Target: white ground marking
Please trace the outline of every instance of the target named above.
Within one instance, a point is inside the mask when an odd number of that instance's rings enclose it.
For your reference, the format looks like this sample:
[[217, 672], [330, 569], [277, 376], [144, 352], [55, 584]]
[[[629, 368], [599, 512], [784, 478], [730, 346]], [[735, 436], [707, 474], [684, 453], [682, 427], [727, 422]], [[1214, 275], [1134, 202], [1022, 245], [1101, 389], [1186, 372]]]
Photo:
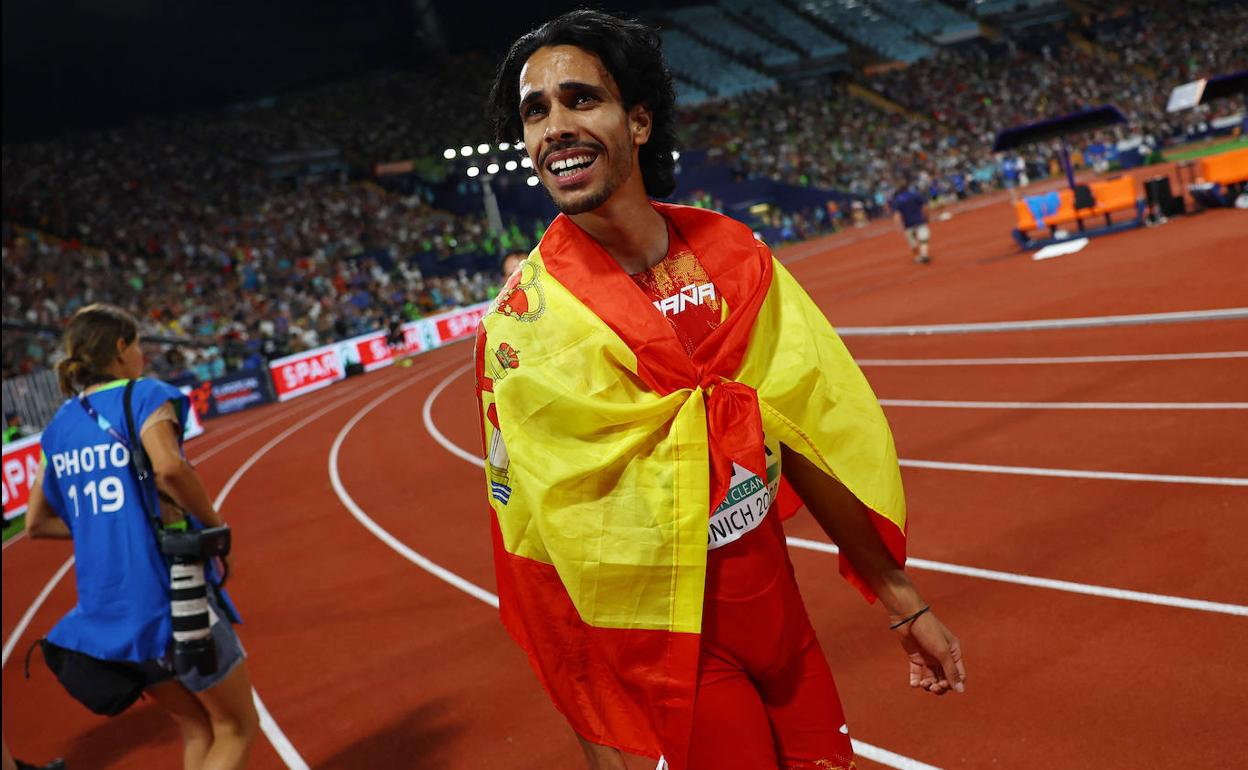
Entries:
[[52, 591], [74, 563], [74, 557], [70, 556], [66, 561], [49, 580], [28, 609], [16, 625], [9, 638], [4, 643], [2, 660], [0, 660], [0, 668], [6, 665], [16, 644]]
[[[918, 569], [1080, 594], [1150, 604], [1238, 616], [1248, 617], [1248, 606], [1136, 591], [1033, 576], [946, 563], [918, 558], [907, 558], [906, 566]], [[831, 554], [839, 553], [837, 546], [829, 543], [794, 537], [786, 537], [788, 544], [795, 548]]]
[[1226, 308], [1210, 310], [1090, 317], [1080, 317], [1002, 322], [861, 327], [846, 326], [836, 328], [841, 337], [860, 336], [930, 335], [937, 334], [1048, 330], [1165, 323], [1248, 319], [1248, 308]]
[[1146, 362], [1248, 358], [1248, 351], [1220, 351], [1210, 352], [1155, 354], [1132, 354], [1085, 356], [1025, 357], [947, 358], [875, 359], [855, 359], [860, 367], [953, 366], [1033, 365]]
[[[484, 460], [466, 451], [449, 441], [435, 425], [431, 416], [432, 404], [440, 393], [452, 382], [473, 365], [466, 365], [452, 372], [432, 390], [426, 399], [422, 411], [425, 426], [430, 435], [442, 446], [455, 456], [480, 467], [484, 467]], [[899, 770], [939, 770], [939, 768], [861, 741], [851, 739], [854, 751], [864, 757]], [[495, 595], [468, 582], [419, 555], [415, 554], [421, 560], [437, 568], [432, 573], [497, 608], [498, 600]], [[344, 488], [339, 494], [352, 513], [376, 535], [398, 552], [410, 559], [407, 548], [373, 522], [351, 501]], [[365, 413], [400, 389], [396, 388], [371, 403], [345, 426], [331, 453], [331, 478], [335, 483], [335, 491], [339, 492], [336, 467], [337, 449], [344, 436]], [[666, 768], [666, 762], [661, 758], [656, 770]], [[460, 583], [470, 585], [474, 590], [470, 590]], [[452, 576], [455, 582], [447, 578], [443, 573]], [[416, 562], [425, 569], [430, 569], [423, 564]]]
[[1027, 402], [888, 399], [882, 398], [878, 402], [883, 406], [900, 407], [972, 409], [1023, 409], [1046, 410], [1239, 410], [1248, 409], [1248, 402]]
[[898, 461], [901, 467], [941, 470], [1067, 478], [1078, 478], [1143, 482], [1173, 483], [1232, 486], [1248, 486], [1248, 478], [1175, 475], [1083, 470], [966, 463], [902, 459]]
[[[343, 485], [338, 468], [338, 460], [342, 444], [352, 429], [372, 410], [399, 392], [415, 384], [427, 374], [433, 374], [431, 370], [389, 389], [360, 409], [341, 429], [335, 439], [329, 455], [328, 466], [331, 484], [339, 499], [352, 515], [370, 532], [395, 551], [417, 566], [458, 589], [496, 608], [498, 604], [497, 596], [437, 564], [404, 544], [375, 522], [354, 500]], [[462, 367], [451, 375], [456, 376], [463, 371]]]

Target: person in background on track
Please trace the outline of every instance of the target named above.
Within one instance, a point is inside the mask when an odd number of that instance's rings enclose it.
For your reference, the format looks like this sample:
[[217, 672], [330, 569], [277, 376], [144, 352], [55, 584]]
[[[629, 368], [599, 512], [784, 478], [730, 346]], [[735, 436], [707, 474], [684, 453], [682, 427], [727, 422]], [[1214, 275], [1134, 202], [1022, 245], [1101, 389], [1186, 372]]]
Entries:
[[915, 185], [907, 177], [891, 200], [890, 205], [894, 213], [894, 220], [903, 233], [910, 248], [914, 261], [920, 264], [928, 264], [931, 260], [929, 253], [930, 228], [928, 222], [927, 207], [925, 199], [914, 189]]
[[[158, 547], [142, 499], [162, 501], [159, 512], [164, 528], [185, 528], [189, 514], [205, 526], [225, 525], [195, 470], [183, 456], [181, 436], [190, 403], [179, 390], [158, 380], [142, 379], [144, 360], [135, 319], [120, 307], [96, 303], [80, 309], [70, 320], [63, 335], [64, 357], [56, 368], [62, 391], [69, 397], [42, 434], [43, 457], [29, 500], [25, 531], [30, 538], [73, 539], [76, 564], [78, 603], [47, 635], [50, 642], [101, 659], [129, 663], [146, 681], [146, 692], [175, 720], [183, 737], [183, 766], [188, 770], [234, 770], [245, 767], [259, 727], [245, 654], [229, 620], [237, 617], [225, 593], [208, 590], [217, 672], [174, 674], [169, 653], [172, 637], [169, 568]], [[101, 421], [105, 421], [124, 437], [129, 432], [122, 397], [131, 379], [134, 423], [151, 462], [152, 476], [140, 483], [122, 446]], [[99, 420], [90, 417], [79, 396], [97, 412]], [[216, 570], [208, 567], [208, 579], [217, 583]]]
[[932, 612], [904, 571], [905, 505], [892, 435], [870, 387], [819, 309], [746, 226], [712, 211], [652, 202], [674, 192], [674, 90], [655, 31], [642, 24], [583, 9], [565, 14], [517, 40], [500, 66], [489, 100], [498, 142], [522, 139], [538, 176], [560, 213], [529, 257], [523, 278], [513, 274], [477, 330], [477, 383], [501, 620], [578, 736], [591, 769], [621, 770], [624, 752], [665, 758], [672, 770], [852, 768], [853, 752], [835, 684], [798, 591], [779, 519], [801, 504], [780, 480], [781, 472], [842, 551], [842, 570], [870, 599], [879, 598], [904, 652], [911, 686], [936, 694], [965, 690], [959, 642]]

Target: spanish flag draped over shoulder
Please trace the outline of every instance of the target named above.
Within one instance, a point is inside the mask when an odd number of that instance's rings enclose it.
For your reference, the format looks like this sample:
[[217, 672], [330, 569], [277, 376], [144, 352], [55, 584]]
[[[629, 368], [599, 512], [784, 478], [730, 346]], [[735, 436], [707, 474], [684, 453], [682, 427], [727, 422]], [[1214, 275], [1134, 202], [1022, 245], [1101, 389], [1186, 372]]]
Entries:
[[[905, 504], [895, 449], [886, 420], [871, 389], [821, 311], [745, 225], [710, 211], [655, 203], [700, 259], [729, 312], [723, 322], [690, 357], [665, 319], [611, 257], [572, 221], [561, 214], [483, 319], [476, 350], [501, 619], [527, 655], [553, 702], [579, 734], [590, 741], [653, 757], [663, 753], [674, 768], [682, 768], [690, 731], [707, 559], [708, 515], [727, 492], [734, 462], [764, 478], [764, 431], [839, 480], [874, 513], [877, 529], [899, 563], [904, 563]], [[841, 572], [855, 579], [844, 559]]]

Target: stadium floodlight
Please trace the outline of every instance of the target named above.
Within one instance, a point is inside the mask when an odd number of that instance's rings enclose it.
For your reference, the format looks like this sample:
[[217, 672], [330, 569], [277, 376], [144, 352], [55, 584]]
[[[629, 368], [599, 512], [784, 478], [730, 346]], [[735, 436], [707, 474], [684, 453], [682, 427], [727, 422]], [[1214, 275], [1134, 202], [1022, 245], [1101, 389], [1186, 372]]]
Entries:
[[453, 160], [456, 156], [456, 150], [453, 148], [448, 148], [443, 152], [443, 157], [448, 160]]
[[508, 172], [515, 171], [518, 167], [519, 164], [514, 160], [510, 160], [505, 163], [505, 168]]
[[478, 154], [487, 154], [490, 150], [490, 144], [483, 143], [478, 145], [476, 149]]
[[472, 147], [468, 145], [465, 145], [460, 148], [459, 154], [464, 157], [468, 157], [472, 155], [473, 151]]
[[537, 185], [539, 181], [537, 176], [530, 176], [527, 180], [527, 184], [531, 187]]
[[467, 169], [467, 177], [474, 178], [480, 174], [480, 170], [477, 166], [472, 166]]
[[496, 163], [490, 163], [486, 168], [487, 173], [492, 175], [498, 173], [499, 169], [499, 165]]
[[499, 151], [506, 151], [510, 149], [511, 145], [507, 142], [503, 142], [498, 145]]
[[674, 161], [678, 161], [680, 157], [680, 153], [678, 151], [674, 150], [672, 152], [672, 157]]
[[512, 146], [516, 150], [525, 150], [525, 145], [523, 141], [519, 141], [521, 142], [517, 142]]
[[525, 156], [520, 162], [521, 167], [528, 169], [532, 167], [532, 162], [529, 157]]

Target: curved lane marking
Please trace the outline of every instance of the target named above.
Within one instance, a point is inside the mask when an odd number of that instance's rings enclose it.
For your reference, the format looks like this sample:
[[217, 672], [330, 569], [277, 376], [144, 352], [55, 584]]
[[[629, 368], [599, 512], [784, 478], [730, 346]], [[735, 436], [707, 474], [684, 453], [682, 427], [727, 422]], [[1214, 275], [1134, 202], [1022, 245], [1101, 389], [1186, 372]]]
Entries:
[[[420, 568], [458, 589], [496, 608], [498, 604], [497, 596], [441, 566], [407, 546], [375, 522], [352, 498], [341, 481], [338, 465], [342, 445], [349, 434], [360, 421], [375, 408], [399, 392], [415, 384], [434, 371], [430, 369], [408, 382], [402, 383], [386, 391], [358, 411], [341, 429], [335, 439], [330, 452], [328, 462], [331, 484], [337, 496], [350, 513], [371, 533], [392, 549]], [[452, 378], [465, 370], [461, 367], [452, 373]]]
[[1207, 310], [1121, 315], [1014, 321], [916, 325], [868, 326], [847, 326], [837, 327], [838, 334], [843, 337], [856, 336], [911, 336], [941, 334], [1049, 330], [1122, 326], [1150, 324], [1248, 319], [1248, 308], [1238, 307]]
[[0, 668], [7, 664], [13, 650], [20, 638], [24, 633], [36, 614], [55, 587], [74, 563], [74, 557], [70, 556], [61, 566], [45, 585], [29, 608], [16, 625], [9, 638], [4, 642], [2, 660], [0, 660]]
[[1217, 477], [1106, 471], [982, 464], [954, 462], [900, 459], [898, 464], [903, 467], [938, 470], [1049, 477], [1185, 484], [1228, 486], [1248, 486], [1248, 478], [1230, 477]]
[[1248, 351], [1217, 351], [1207, 352], [1160, 354], [1130, 354], [1086, 356], [947, 358], [871, 359], [856, 359], [856, 363], [861, 367], [958, 366], [1075, 364], [1209, 360], [1248, 358]]

